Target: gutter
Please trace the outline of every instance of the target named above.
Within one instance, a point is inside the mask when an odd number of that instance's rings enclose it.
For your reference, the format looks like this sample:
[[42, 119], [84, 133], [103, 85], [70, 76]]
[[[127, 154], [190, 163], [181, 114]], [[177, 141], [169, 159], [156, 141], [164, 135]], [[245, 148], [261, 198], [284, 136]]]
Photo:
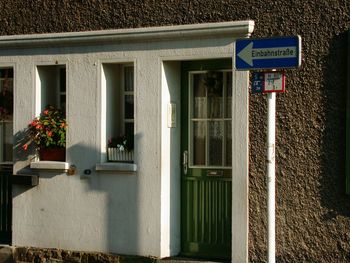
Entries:
[[172, 39], [176, 40], [181, 39], [183, 40], [197, 38], [203, 38], [240, 37], [248, 37], [254, 31], [254, 21], [249, 20], [245, 21], [238, 21], [182, 25], [170, 26], [123, 29], [78, 32], [56, 33], [35, 34], [23, 35], [0, 36], [0, 49], [11, 48], [16, 48], [39, 47], [43, 46], [47, 47], [58, 46], [86, 45], [130, 42], [153, 41], [159, 41]]

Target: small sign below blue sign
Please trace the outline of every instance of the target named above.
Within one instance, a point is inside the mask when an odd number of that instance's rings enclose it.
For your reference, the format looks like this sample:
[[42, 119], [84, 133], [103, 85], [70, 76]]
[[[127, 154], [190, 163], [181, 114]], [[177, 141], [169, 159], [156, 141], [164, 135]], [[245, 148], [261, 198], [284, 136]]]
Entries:
[[296, 68], [301, 65], [301, 36], [294, 36], [292, 37], [277, 37], [269, 38], [251, 39], [247, 38], [243, 39], [237, 39], [235, 43], [235, 68], [238, 70], [271, 69]]
[[253, 73], [252, 86], [252, 92], [255, 93], [261, 93], [263, 92], [264, 76], [262, 72], [255, 72]]
[[280, 92], [285, 92], [285, 73], [283, 72], [269, 71], [271, 72], [253, 72], [252, 85], [252, 92], [255, 93], [266, 93], [277, 92], [282, 93]]

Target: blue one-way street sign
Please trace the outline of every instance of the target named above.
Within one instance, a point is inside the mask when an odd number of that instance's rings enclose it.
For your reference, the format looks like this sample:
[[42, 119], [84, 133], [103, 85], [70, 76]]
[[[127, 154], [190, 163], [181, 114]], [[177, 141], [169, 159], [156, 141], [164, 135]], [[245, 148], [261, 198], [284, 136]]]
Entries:
[[235, 43], [235, 68], [238, 70], [270, 69], [295, 68], [301, 65], [301, 36], [294, 36], [292, 37], [275, 37], [271, 38], [249, 39], [250, 38], [242, 39], [237, 39]]

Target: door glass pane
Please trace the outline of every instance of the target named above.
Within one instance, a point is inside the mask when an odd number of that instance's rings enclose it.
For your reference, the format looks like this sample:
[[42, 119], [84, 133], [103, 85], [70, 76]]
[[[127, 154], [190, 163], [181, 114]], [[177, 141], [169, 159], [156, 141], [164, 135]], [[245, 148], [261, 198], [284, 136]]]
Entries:
[[219, 118], [223, 116], [223, 73], [221, 72], [208, 72], [206, 75], [206, 84], [208, 96], [208, 117], [211, 118]]
[[209, 165], [222, 165], [223, 155], [222, 157], [223, 151], [223, 139], [224, 131], [223, 122], [219, 121], [209, 121]]
[[210, 72], [196, 73], [192, 73], [192, 96], [190, 99], [190, 107], [192, 107], [190, 119], [192, 127], [192, 154], [191, 159], [194, 166], [198, 165], [210, 167], [213, 166], [223, 166], [227, 167], [231, 166], [232, 160], [232, 137], [231, 133], [232, 89], [232, 73], [229, 71], [225, 72], [221, 71], [208, 71]]
[[205, 74], [194, 74], [193, 77], [193, 118], [206, 118], [207, 106], [206, 90], [205, 79]]
[[193, 164], [196, 165], [205, 165], [206, 155], [206, 122], [204, 121], [195, 121], [197, 122], [193, 122]]
[[226, 95], [227, 93], [226, 102], [226, 116], [227, 118], [231, 118], [232, 116], [232, 74], [231, 72], [227, 72], [226, 75]]

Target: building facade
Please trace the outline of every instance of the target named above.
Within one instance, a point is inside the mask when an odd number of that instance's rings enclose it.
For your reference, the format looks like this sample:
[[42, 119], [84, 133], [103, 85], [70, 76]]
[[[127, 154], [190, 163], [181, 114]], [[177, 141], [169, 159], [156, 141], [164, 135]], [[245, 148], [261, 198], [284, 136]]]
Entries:
[[[266, 190], [265, 174], [266, 100], [264, 95], [249, 94], [249, 73], [232, 70], [234, 43], [236, 38], [301, 35], [303, 59], [301, 68], [286, 71], [286, 93], [277, 95], [276, 188], [276, 255], [281, 262], [343, 262], [350, 261], [350, 212], [349, 196], [345, 192], [346, 118], [347, 32], [350, 27], [350, 5], [345, 1], [252, 1], [147, 1], [143, 2], [109, 1], [64, 1], [57, 3], [42, 0], [31, 3], [11, 2], [2, 4], [2, 21], [5, 26], [0, 29], [0, 64], [4, 84], [12, 80], [13, 94], [14, 175], [39, 175], [39, 184], [33, 187], [12, 185], [12, 226], [11, 243], [16, 246], [56, 247], [68, 249], [166, 257], [176, 255], [215, 257], [231, 257], [233, 262], [262, 262], [266, 260], [267, 234]], [[28, 123], [43, 110], [47, 103], [65, 108], [68, 124], [65, 162], [39, 162], [32, 151], [22, 151], [21, 143]], [[122, 162], [107, 162], [111, 155], [106, 147], [110, 138], [121, 134], [133, 134], [133, 156]], [[5, 146], [3, 161], [11, 161], [11, 151]]]

